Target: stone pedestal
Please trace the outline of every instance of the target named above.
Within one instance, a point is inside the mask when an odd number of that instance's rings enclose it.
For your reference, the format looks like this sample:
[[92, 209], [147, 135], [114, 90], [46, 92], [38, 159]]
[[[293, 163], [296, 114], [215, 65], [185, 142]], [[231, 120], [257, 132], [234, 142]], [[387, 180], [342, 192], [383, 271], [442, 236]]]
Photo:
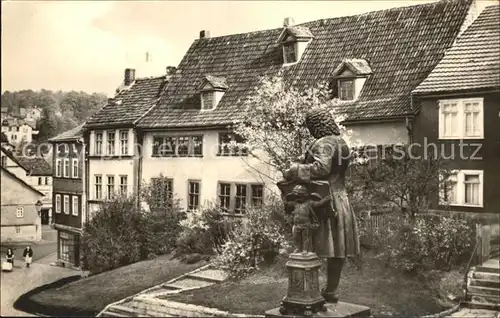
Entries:
[[[371, 311], [369, 307], [354, 304], [339, 302], [340, 303], [332, 304], [328, 303], [325, 305], [326, 311], [321, 311], [316, 313], [311, 316], [313, 318], [335, 318], [358, 317], [371, 317]], [[304, 315], [284, 314], [280, 313], [280, 307], [270, 310], [265, 313], [266, 318], [276, 317], [287, 318], [304, 317]]]
[[321, 266], [321, 262], [315, 253], [294, 253], [289, 256], [289, 260], [286, 265], [288, 272], [289, 279], [287, 295], [283, 298], [279, 312], [284, 315], [297, 315], [304, 316], [311, 315], [320, 311], [325, 311], [325, 301], [320, 292], [319, 285], [319, 270]]

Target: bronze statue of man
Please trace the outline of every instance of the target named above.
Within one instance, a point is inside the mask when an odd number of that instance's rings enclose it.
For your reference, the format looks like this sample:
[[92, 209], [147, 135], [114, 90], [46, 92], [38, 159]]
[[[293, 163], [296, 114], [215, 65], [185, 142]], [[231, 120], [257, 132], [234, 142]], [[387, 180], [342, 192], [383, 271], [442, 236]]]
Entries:
[[338, 302], [338, 295], [337, 290], [346, 257], [359, 255], [360, 249], [356, 216], [349, 202], [345, 184], [345, 174], [349, 164], [350, 156], [350, 150], [344, 139], [340, 135], [340, 131], [332, 115], [327, 110], [314, 110], [307, 113], [305, 123], [309, 131], [315, 140], [310, 146], [302, 163], [294, 163], [284, 174], [285, 180], [306, 183], [314, 181], [327, 181], [331, 198], [330, 204], [325, 207], [324, 212], [325, 217], [319, 220], [319, 227], [312, 233], [313, 249], [319, 257], [327, 259], [327, 280], [326, 287], [320, 292], [326, 301], [332, 303]]

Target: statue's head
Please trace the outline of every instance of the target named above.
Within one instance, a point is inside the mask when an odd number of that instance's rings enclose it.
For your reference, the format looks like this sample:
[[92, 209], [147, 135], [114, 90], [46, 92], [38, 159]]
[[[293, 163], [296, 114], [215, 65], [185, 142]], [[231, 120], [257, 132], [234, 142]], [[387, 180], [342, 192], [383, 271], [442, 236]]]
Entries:
[[309, 193], [308, 189], [305, 185], [301, 184], [297, 184], [287, 196], [287, 200], [291, 201], [295, 201], [302, 202], [308, 199]]
[[331, 113], [325, 109], [322, 110], [316, 109], [308, 112], [305, 119], [305, 124], [312, 136], [317, 139], [327, 136], [332, 135], [340, 135], [340, 130], [335, 121]]

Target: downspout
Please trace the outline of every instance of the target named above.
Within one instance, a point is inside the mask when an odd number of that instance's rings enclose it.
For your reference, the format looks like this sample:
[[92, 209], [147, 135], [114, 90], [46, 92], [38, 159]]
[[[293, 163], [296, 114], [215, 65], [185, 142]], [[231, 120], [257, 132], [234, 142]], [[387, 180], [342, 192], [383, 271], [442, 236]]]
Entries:
[[138, 147], [136, 147], [137, 151], [137, 154], [139, 157], [136, 164], [137, 164], [137, 172], [136, 176], [137, 188], [137, 208], [140, 209], [141, 207], [141, 194], [142, 186], [141, 188], [142, 180], [142, 175], [143, 155], [144, 151], [143, 150], [143, 146], [144, 136], [142, 130], [136, 127], [136, 131]]
[[[414, 141], [412, 122], [411, 118], [408, 115], [405, 119], [405, 122], [406, 128], [408, 132], [408, 144], [411, 145]], [[413, 92], [410, 92], [410, 106], [412, 111], [415, 112], [414, 105], [414, 97]]]

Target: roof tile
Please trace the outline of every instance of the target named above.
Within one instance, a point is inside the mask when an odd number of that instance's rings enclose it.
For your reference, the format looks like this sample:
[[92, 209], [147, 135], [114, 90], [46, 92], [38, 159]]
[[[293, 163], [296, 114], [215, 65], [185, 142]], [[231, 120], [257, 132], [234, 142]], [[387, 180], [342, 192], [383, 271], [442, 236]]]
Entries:
[[414, 90], [414, 93], [421, 94], [435, 92], [465, 90], [487, 88], [500, 88], [500, 5], [486, 7], [479, 16], [464, 32], [457, 40], [455, 44], [446, 52], [444, 57], [425, 80]]
[[[347, 115], [347, 120], [360, 120], [398, 116], [413, 114], [410, 104], [410, 93], [430, 72], [443, 56], [445, 50], [452, 45], [466, 17], [472, 0], [442, 0], [433, 3], [366, 13], [359, 15], [320, 20], [301, 24], [310, 30], [314, 37], [308, 45], [299, 62], [286, 68], [282, 66], [282, 50], [277, 40], [282, 32], [283, 28], [195, 40], [178, 66], [178, 70], [166, 86], [157, 105], [153, 108], [138, 122], [138, 126], [146, 128], [193, 127], [231, 124], [241, 119], [246, 100], [250, 97], [262, 76], [274, 76], [284, 69], [284, 77], [293, 79], [298, 87], [312, 86], [321, 81], [329, 80], [334, 69], [345, 59], [363, 59], [368, 60], [373, 73], [366, 81], [358, 101], [339, 105], [338, 111]], [[206, 74], [226, 78], [229, 87], [214, 110], [201, 112], [198, 86]]]

